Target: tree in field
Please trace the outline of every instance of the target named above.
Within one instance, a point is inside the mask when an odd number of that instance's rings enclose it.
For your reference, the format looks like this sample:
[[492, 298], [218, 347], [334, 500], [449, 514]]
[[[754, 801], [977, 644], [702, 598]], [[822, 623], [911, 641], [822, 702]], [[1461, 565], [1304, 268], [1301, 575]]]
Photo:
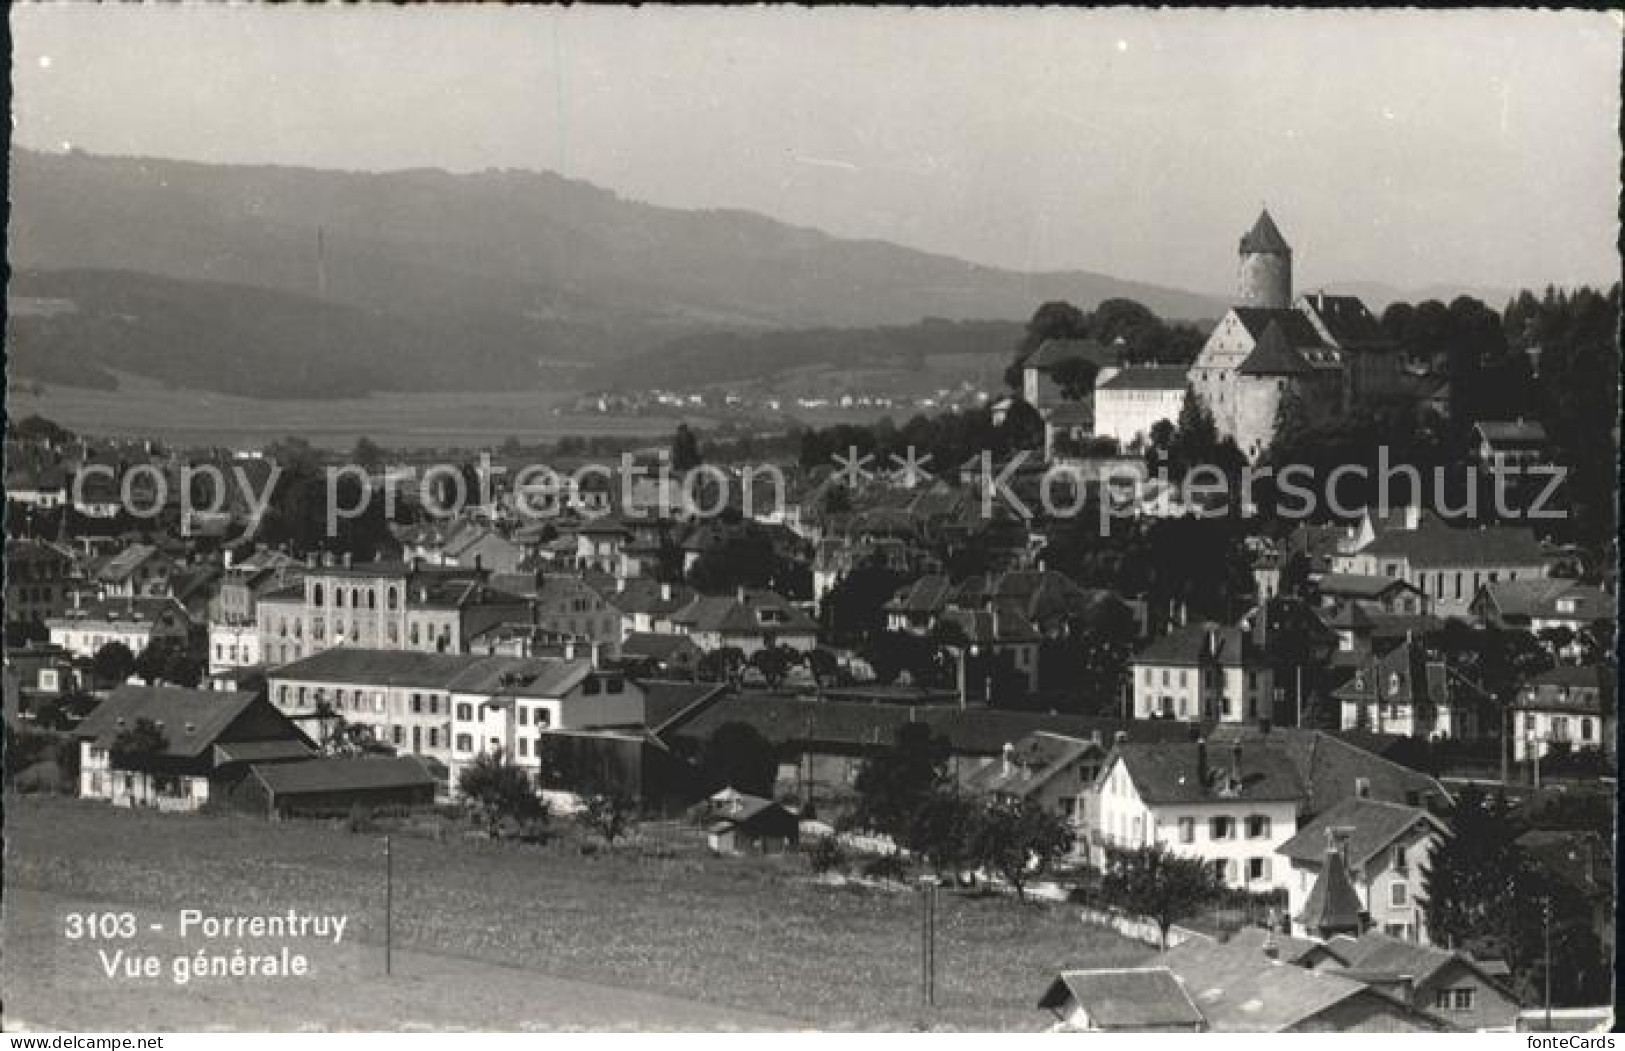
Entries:
[[1161, 843], [1130, 849], [1110, 848], [1100, 894], [1107, 902], [1131, 914], [1152, 920], [1158, 926], [1162, 948], [1166, 949], [1168, 932], [1174, 924], [1197, 914], [1221, 895], [1224, 887], [1211, 867], [1201, 859], [1172, 853]]
[[133, 726], [120, 732], [114, 739], [109, 749], [111, 762], [117, 767], [137, 770], [150, 769], [154, 761], [167, 750], [169, 742], [164, 732], [151, 719], [139, 718]]
[[923, 723], [906, 723], [897, 730], [893, 744], [864, 762], [854, 782], [858, 802], [853, 813], [854, 823], [859, 827], [897, 837], [906, 837], [914, 815], [936, 789], [945, 782], [950, 751], [948, 741]]
[[765, 797], [771, 794], [777, 777], [778, 759], [775, 747], [751, 723], [731, 722], [718, 727], [704, 747], [701, 760], [701, 769], [708, 785], [716, 789], [731, 787], [745, 793]]
[[1031, 799], [1016, 800], [1000, 799], [988, 805], [977, 818], [971, 841], [971, 856], [985, 867], [1001, 876], [1015, 889], [1020, 900], [1025, 900], [1025, 888], [1032, 879], [1041, 875], [1067, 856], [1075, 840], [1075, 834], [1062, 818]]
[[585, 829], [603, 838], [606, 844], [613, 845], [616, 840], [629, 835], [636, 825], [637, 802], [627, 793], [615, 790], [605, 790], [589, 793], [582, 798], [583, 808], [577, 815], [577, 821]]
[[479, 753], [473, 763], [463, 769], [458, 778], [458, 791], [486, 826], [488, 834], [493, 838], [497, 836], [504, 821], [510, 820], [523, 824], [545, 818], [546, 809], [527, 773], [516, 765], [505, 761], [500, 752]]
[[695, 434], [687, 424], [679, 424], [674, 435], [671, 450], [671, 467], [676, 472], [688, 472], [699, 466], [702, 461], [698, 440]]
[[116, 641], [105, 643], [98, 649], [92, 658], [92, 669], [95, 679], [100, 683], [111, 685], [126, 682], [134, 672], [136, 660], [135, 656], [126, 644]]

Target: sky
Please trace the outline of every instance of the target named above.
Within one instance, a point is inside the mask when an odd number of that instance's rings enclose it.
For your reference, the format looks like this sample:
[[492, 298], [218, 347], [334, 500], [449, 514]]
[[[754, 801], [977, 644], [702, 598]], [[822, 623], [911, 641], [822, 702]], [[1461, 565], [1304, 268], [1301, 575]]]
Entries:
[[1294, 248], [1298, 287], [1349, 281], [1504, 288], [1616, 281], [1621, 21], [1613, 13], [1516, 11], [1227, 11], [936, 9], [372, 7], [31, 4], [12, 7], [14, 137], [26, 147], [362, 170], [512, 168], [556, 171], [643, 201], [683, 208], [742, 208], [846, 237], [876, 238], [1017, 270], [1082, 269], [1207, 292], [1229, 290], [1238, 239], [1265, 202]]

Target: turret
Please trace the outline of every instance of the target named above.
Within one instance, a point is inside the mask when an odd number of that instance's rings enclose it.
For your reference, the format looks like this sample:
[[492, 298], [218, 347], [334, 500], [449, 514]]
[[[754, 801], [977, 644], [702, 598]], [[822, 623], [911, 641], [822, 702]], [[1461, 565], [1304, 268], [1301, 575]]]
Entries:
[[1251, 230], [1241, 238], [1239, 246], [1240, 255], [1236, 306], [1275, 309], [1289, 309], [1292, 302], [1292, 270], [1291, 249], [1265, 209], [1261, 214]]

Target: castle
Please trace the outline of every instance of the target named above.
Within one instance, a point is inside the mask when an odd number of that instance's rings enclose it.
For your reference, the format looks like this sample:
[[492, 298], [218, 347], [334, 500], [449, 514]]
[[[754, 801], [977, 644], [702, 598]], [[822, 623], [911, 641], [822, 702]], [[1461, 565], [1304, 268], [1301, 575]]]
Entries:
[[1310, 420], [1399, 397], [1405, 389], [1400, 350], [1357, 297], [1316, 294], [1292, 298], [1292, 250], [1266, 209], [1240, 241], [1236, 302], [1216, 327], [1187, 373], [1190, 387], [1212, 413], [1219, 435], [1231, 437], [1251, 462], [1259, 459], [1270, 446], [1281, 401], [1291, 390], [1300, 398]]

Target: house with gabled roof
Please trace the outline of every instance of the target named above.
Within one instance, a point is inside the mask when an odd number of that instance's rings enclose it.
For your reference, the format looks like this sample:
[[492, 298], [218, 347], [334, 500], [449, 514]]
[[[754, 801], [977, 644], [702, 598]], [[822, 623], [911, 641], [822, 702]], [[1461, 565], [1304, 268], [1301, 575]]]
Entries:
[[1162, 1031], [1186, 1031], [1243, 1033], [1386, 1032], [1432, 1032], [1449, 1028], [1434, 1017], [1399, 999], [1354, 978], [1326, 970], [1314, 970], [1283, 961], [1270, 943], [1226, 942], [1195, 936], [1132, 969], [1068, 970], [1050, 984], [1039, 1005], [1061, 1017], [1060, 1031], [1104, 1031], [1103, 1019], [1121, 1019], [1121, 1032], [1133, 1029], [1132, 1021], [1153, 1024]]
[[1332, 561], [1335, 572], [1387, 577], [1407, 582], [1429, 597], [1434, 612], [1441, 616], [1466, 616], [1482, 585], [1500, 582], [1537, 579], [1549, 576], [1553, 561], [1529, 527], [1506, 525], [1455, 526], [1416, 505], [1391, 508], [1384, 514], [1369, 508], [1352, 539]]
[[1184, 721], [1239, 723], [1271, 719], [1273, 714], [1274, 678], [1272, 666], [1255, 634], [1245, 628], [1209, 622], [1182, 626], [1149, 643], [1130, 662], [1135, 718], [1168, 718]]
[[1378, 733], [1428, 738], [1476, 739], [1480, 732], [1479, 708], [1493, 700], [1486, 691], [1450, 665], [1445, 656], [1431, 653], [1421, 642], [1410, 640], [1356, 667], [1351, 678], [1332, 694], [1341, 706], [1341, 729], [1368, 730]]
[[777, 646], [787, 646], [802, 652], [812, 651], [817, 646], [817, 624], [804, 610], [769, 589], [741, 588], [729, 596], [698, 595], [686, 606], [670, 614], [669, 619], [676, 633], [690, 636], [701, 650], [709, 652], [726, 647], [738, 648], [748, 657], [761, 649]]
[[1094, 824], [1092, 810], [1097, 797], [1093, 789], [1108, 749], [1098, 739], [1074, 737], [1050, 731], [1036, 731], [1004, 746], [999, 757], [961, 776], [959, 784], [966, 793], [1015, 800], [1033, 800], [1045, 810], [1064, 819], [1078, 837], [1075, 848], [1086, 849], [1085, 832]]
[[1464, 951], [1446, 949], [1397, 938], [1372, 929], [1357, 938], [1337, 938], [1328, 945], [1342, 962], [1327, 961], [1318, 967], [1317, 974], [1357, 981], [1398, 1001], [1435, 1020], [1441, 1026], [1455, 1031], [1510, 1032], [1515, 1028], [1520, 1006], [1517, 996], [1504, 980], [1504, 966], [1495, 966]]
[[45, 619], [51, 642], [82, 658], [92, 658], [99, 649], [112, 642], [122, 643], [136, 656], [156, 638], [187, 639], [191, 630], [192, 620], [178, 602], [168, 597], [126, 597], [84, 601], [78, 592], [72, 592], [70, 605], [59, 615]]
[[[315, 753], [312, 740], [261, 694], [146, 686], [121, 686], [85, 718], [74, 731], [81, 750], [79, 793], [82, 798], [103, 800], [118, 806], [138, 806], [172, 810], [195, 810], [221, 794], [246, 774], [249, 764], [304, 759]], [[148, 755], [119, 755], [120, 736], [148, 725], [161, 737], [161, 745]]]
[[1204, 740], [1187, 743], [1119, 743], [1104, 764], [1097, 785], [1098, 828], [1091, 833], [1091, 863], [1104, 866], [1109, 848], [1132, 849], [1160, 844], [1175, 853], [1202, 859], [1227, 886], [1263, 892], [1286, 886], [1286, 866], [1277, 864], [1276, 849], [1296, 833], [1298, 814], [1307, 792], [1293, 764], [1281, 750], [1263, 744], [1232, 741], [1228, 747], [1212, 747]]
[[[1277, 849], [1291, 868], [1287, 888], [1294, 934], [1324, 938], [1345, 932], [1357, 935], [1370, 927], [1408, 941], [1429, 942], [1424, 918], [1422, 870], [1446, 829], [1442, 821], [1423, 808], [1358, 796], [1348, 798], [1306, 822], [1297, 834]], [[1347, 908], [1336, 908], [1339, 888], [1329, 885], [1334, 878], [1352, 894], [1356, 923], [1351, 927], [1345, 923]]]
[[1556, 746], [1565, 746], [1574, 751], [1612, 751], [1616, 742], [1614, 733], [1616, 672], [1606, 665], [1559, 666], [1530, 677], [1519, 689], [1509, 708], [1512, 724], [1512, 761], [1522, 763], [1537, 755], [1543, 758]]

